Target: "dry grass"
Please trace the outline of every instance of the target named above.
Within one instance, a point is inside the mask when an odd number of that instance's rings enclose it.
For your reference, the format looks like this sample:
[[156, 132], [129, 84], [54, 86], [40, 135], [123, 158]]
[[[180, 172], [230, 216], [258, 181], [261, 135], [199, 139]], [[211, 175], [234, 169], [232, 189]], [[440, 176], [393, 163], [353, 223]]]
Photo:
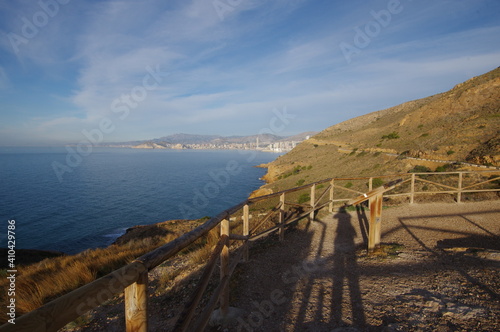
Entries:
[[[198, 223], [185, 221], [185, 224], [171, 231], [172, 222], [149, 226], [139, 227], [135, 232], [137, 236], [132, 232], [123, 238], [118, 243], [105, 248], [92, 249], [75, 255], [50, 258], [35, 264], [24, 266], [19, 266], [16, 282], [16, 302], [18, 315], [31, 311], [54, 299], [113, 271], [129, 263], [140, 256], [174, 239], [190, 228], [192, 229]], [[201, 239], [195, 249], [189, 249], [198, 256], [193, 261], [202, 261], [205, 256], [197, 251], [203, 251], [215, 241], [216, 235], [211, 232], [206, 239]], [[2, 292], [0, 303], [3, 306], [7, 304], [6, 292]], [[0, 281], [0, 287], [5, 288], [7, 279], [3, 278]], [[1, 316], [0, 323], [4, 323], [7, 319]], [[160, 230], [161, 228], [169, 229], [168, 231]]]
[[388, 244], [382, 244], [372, 252], [367, 255], [367, 256], [372, 258], [389, 259], [395, 259], [404, 248], [404, 246], [400, 244], [394, 243], [390, 243]]
[[[19, 267], [20, 274], [18, 276], [16, 286], [16, 299], [18, 313], [22, 314], [35, 309], [47, 302], [69, 292], [129, 263], [135, 258], [153, 249], [157, 246], [167, 242], [169, 238], [153, 240], [148, 244], [142, 240], [120, 246], [111, 246], [105, 249], [90, 250], [77, 255], [47, 259], [39, 263], [24, 267]], [[2, 298], [2, 306], [6, 299]]]
[[170, 260], [166, 261], [158, 267], [158, 282], [157, 293], [161, 294], [170, 291], [172, 287], [176, 287], [180, 285], [196, 271], [199, 271], [201, 266], [207, 262], [220, 238], [220, 228], [215, 226], [208, 234], [194, 242], [192, 245], [182, 251]]
[[191, 251], [189, 259], [190, 262], [195, 265], [200, 264], [207, 261], [211, 254], [214, 248], [217, 244], [220, 238], [220, 232], [218, 226], [209, 232], [206, 236], [198, 240], [193, 244], [194, 248], [190, 249]]
[[[88, 250], [79, 254], [46, 259], [38, 263], [25, 266], [20, 266], [17, 281], [17, 291], [16, 295], [18, 314], [22, 314], [33, 310], [54, 299], [113, 271], [129, 263], [138, 257], [174, 239], [197, 226], [200, 222], [192, 221], [171, 221], [148, 226], [138, 226], [117, 240], [115, 244], [105, 248]], [[220, 238], [219, 228], [215, 228], [207, 234], [179, 253], [176, 257], [178, 263], [163, 265], [159, 280], [159, 289], [166, 290], [173, 280], [181, 278], [193, 267], [206, 262]], [[232, 223], [232, 232], [241, 232], [241, 223]], [[6, 287], [5, 279], [0, 280], [0, 287]], [[0, 300], [0, 305], [7, 305], [5, 297]], [[1, 323], [6, 322], [3, 316]]]

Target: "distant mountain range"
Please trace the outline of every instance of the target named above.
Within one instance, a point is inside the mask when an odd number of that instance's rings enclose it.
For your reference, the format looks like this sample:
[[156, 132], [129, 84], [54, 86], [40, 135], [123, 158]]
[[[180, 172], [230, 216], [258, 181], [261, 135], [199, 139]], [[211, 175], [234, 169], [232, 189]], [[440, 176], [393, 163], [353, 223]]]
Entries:
[[201, 135], [180, 133], [147, 140], [110, 143], [102, 144], [102, 146], [115, 147], [132, 147], [144, 145], [161, 145], [192, 145], [196, 144], [201, 145], [215, 145], [215, 146], [227, 144], [242, 144], [255, 143], [258, 137], [260, 144], [269, 144], [278, 142], [293, 141], [302, 141], [306, 139], [306, 137], [315, 135], [318, 132], [305, 132], [300, 134], [291, 136], [279, 136], [270, 134], [266, 134], [246, 136], [232, 136], [210, 135]]

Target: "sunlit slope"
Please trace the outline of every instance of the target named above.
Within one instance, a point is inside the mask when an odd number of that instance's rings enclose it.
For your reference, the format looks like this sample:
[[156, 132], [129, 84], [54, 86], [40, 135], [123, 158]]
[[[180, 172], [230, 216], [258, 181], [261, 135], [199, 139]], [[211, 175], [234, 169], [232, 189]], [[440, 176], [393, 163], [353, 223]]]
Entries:
[[457, 85], [450, 91], [429, 97], [409, 102], [387, 109], [360, 116], [332, 126], [299, 145], [292, 151], [270, 164], [266, 180], [275, 183], [265, 186], [274, 191], [294, 186], [303, 178], [306, 183], [329, 177], [365, 176], [407, 171], [418, 164], [433, 168], [443, 164], [415, 160], [401, 156], [457, 162], [456, 161], [487, 165], [500, 165], [500, 67], [492, 71]]

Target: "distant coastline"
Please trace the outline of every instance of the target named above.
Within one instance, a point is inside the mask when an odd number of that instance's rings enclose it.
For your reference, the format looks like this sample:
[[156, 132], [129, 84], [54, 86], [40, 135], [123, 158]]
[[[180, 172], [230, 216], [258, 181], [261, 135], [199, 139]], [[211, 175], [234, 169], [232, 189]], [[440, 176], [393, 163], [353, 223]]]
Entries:
[[196, 150], [252, 150], [266, 152], [286, 152], [290, 151], [300, 143], [316, 134], [316, 132], [306, 132], [292, 136], [280, 136], [269, 134], [263, 134], [248, 136], [231, 136], [227, 137], [216, 135], [203, 135], [181, 134], [176, 134], [148, 140], [110, 143], [103, 143], [99, 144], [100, 147], [121, 148], [146, 149], [160, 149], [183, 150], [189, 149]]

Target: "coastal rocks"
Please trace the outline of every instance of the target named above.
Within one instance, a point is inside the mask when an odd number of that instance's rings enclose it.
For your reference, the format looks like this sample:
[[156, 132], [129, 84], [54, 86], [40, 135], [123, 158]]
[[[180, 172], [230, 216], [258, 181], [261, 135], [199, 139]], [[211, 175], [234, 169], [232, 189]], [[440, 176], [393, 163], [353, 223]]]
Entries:
[[268, 184], [275, 182], [278, 178], [283, 172], [283, 171], [280, 167], [275, 165], [274, 162], [270, 162], [272, 163], [258, 165], [257, 167], [263, 168], [267, 168], [267, 172], [261, 179], [265, 181]]
[[169, 237], [173, 239], [178, 236], [190, 231], [200, 224], [195, 220], [187, 220], [181, 219], [179, 220], [170, 220], [149, 225], [139, 225], [131, 227], [126, 230], [126, 233], [117, 238], [112, 244], [115, 245], [124, 245], [129, 242], [136, 241], [151, 241], [155, 238], [162, 238]]
[[[272, 163], [267, 163], [269, 164], [262, 164], [257, 166], [257, 167], [262, 168], [267, 168], [267, 173], [260, 179], [263, 180], [268, 184], [275, 182], [278, 178], [281, 173], [280, 169]], [[273, 190], [269, 188], [266, 188], [265, 185], [260, 188], [254, 191], [250, 194], [249, 198], [251, 198], [268, 195], [273, 193]]]
[[258, 197], [268, 195], [273, 193], [273, 191], [271, 189], [267, 188], [261, 188], [254, 191], [253, 191], [249, 197], [250, 198]]
[[470, 152], [467, 156], [466, 159], [467, 162], [479, 164], [491, 164], [496, 166], [500, 164], [500, 135], [497, 134], [496, 136], [485, 142], [481, 144], [472, 150]]
[[[41, 261], [47, 258], [51, 258], [65, 255], [65, 253], [57, 251], [40, 250], [30, 249], [16, 249], [16, 264], [21, 265], [27, 265], [36, 263]], [[0, 269], [8, 269], [8, 262], [7, 258], [8, 254], [8, 249], [4, 248], [0, 248], [0, 257], [5, 258], [0, 261]]]

